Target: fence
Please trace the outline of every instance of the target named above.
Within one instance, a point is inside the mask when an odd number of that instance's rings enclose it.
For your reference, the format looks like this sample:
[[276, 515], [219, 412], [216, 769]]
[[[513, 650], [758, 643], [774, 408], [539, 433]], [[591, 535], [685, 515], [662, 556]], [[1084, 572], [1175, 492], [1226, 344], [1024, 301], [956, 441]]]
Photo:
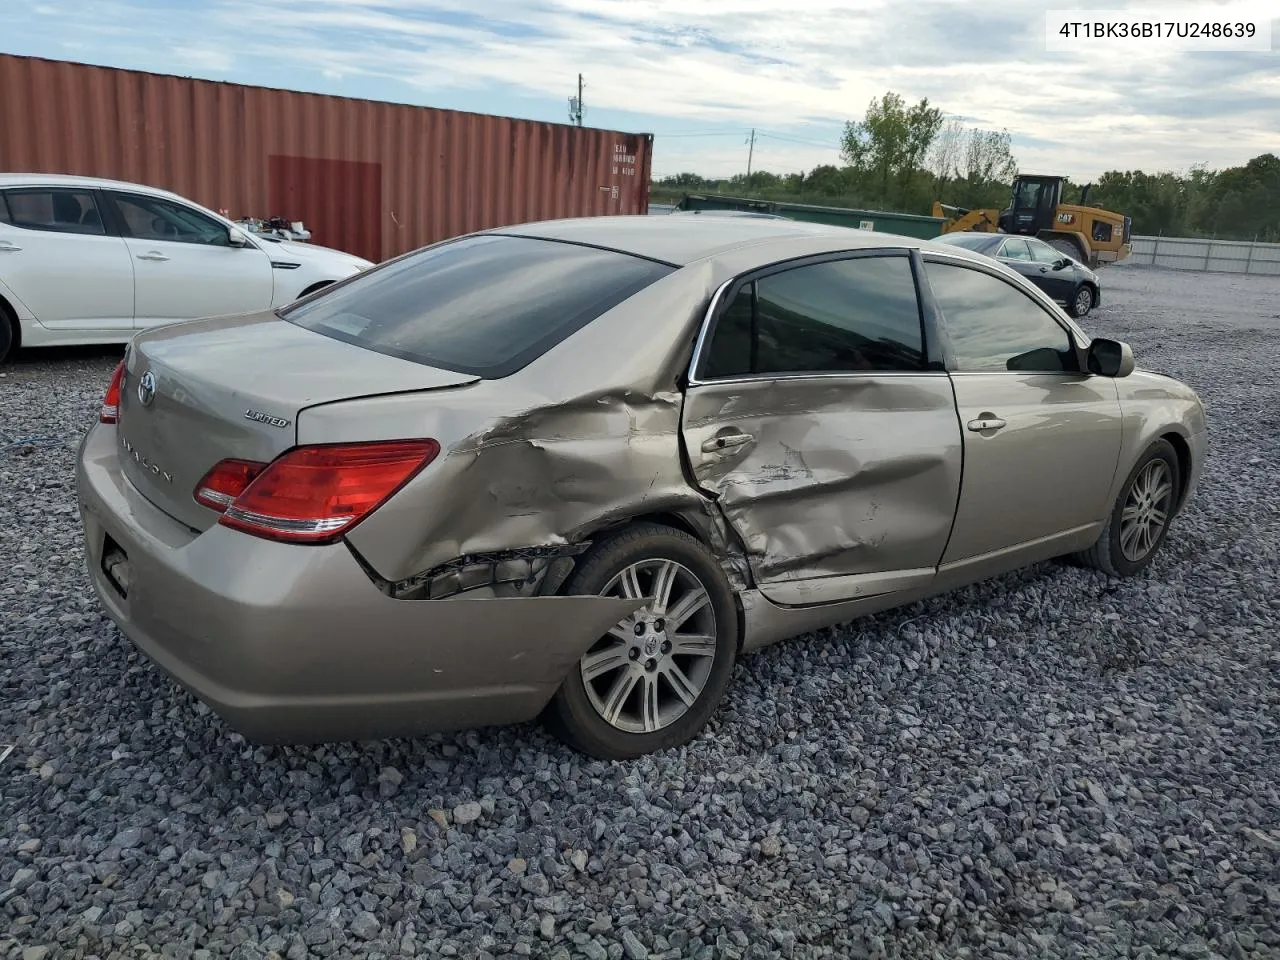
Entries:
[[1133, 246], [1127, 263], [1182, 270], [1280, 276], [1280, 244], [1171, 237], [1135, 236], [1131, 238]]

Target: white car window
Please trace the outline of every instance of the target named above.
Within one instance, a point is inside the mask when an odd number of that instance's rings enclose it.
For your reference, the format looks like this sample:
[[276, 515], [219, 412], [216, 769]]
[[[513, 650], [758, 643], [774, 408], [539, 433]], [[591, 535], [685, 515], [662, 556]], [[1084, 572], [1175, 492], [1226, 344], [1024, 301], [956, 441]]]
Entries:
[[106, 233], [98, 206], [92, 193], [87, 191], [53, 188], [21, 188], [5, 191], [5, 198], [9, 223], [20, 228], [56, 232], [98, 235]]
[[186, 206], [160, 198], [134, 194], [113, 193], [112, 197], [123, 220], [127, 234], [137, 239], [157, 241], [180, 242], [222, 246], [229, 246], [229, 235], [226, 227], [214, 220]]

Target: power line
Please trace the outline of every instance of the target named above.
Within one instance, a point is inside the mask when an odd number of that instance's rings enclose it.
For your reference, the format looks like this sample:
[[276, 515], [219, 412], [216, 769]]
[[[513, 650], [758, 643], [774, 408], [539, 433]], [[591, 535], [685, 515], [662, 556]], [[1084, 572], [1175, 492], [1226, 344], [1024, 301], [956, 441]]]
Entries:
[[760, 133], [759, 136], [766, 138], [831, 149], [840, 149], [840, 144], [823, 143], [811, 140], [767, 133]]

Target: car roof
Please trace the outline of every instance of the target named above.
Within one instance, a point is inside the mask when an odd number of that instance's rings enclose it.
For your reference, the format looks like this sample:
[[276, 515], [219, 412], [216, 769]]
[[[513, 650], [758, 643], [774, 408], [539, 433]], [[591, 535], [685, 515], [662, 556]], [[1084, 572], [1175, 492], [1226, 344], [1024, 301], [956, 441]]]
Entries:
[[143, 184], [99, 178], [59, 174], [39, 173], [0, 173], [0, 189], [36, 186], [69, 187], [78, 187], [90, 189], [117, 189], [148, 193], [161, 196], [178, 196], [169, 191]]
[[817, 252], [886, 248], [914, 248], [983, 259], [962, 248], [900, 235], [785, 219], [734, 217], [640, 216], [605, 216], [545, 221], [492, 229], [490, 233], [564, 241], [610, 249], [679, 266], [713, 258], [751, 246], [767, 260], [768, 248], [775, 247], [781, 255], [798, 240], [808, 241], [806, 248], [819, 248]]

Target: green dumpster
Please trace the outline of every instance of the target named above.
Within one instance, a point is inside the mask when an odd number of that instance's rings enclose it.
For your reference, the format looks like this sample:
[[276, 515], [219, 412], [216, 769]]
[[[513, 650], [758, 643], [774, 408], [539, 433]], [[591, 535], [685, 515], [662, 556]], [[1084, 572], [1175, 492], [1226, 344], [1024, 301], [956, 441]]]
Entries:
[[799, 221], [819, 223], [856, 229], [871, 230], [923, 239], [933, 239], [941, 235], [941, 228], [945, 221], [941, 218], [883, 211], [875, 211], [714, 195], [685, 194], [676, 206], [676, 211], [731, 211], [767, 213]]

